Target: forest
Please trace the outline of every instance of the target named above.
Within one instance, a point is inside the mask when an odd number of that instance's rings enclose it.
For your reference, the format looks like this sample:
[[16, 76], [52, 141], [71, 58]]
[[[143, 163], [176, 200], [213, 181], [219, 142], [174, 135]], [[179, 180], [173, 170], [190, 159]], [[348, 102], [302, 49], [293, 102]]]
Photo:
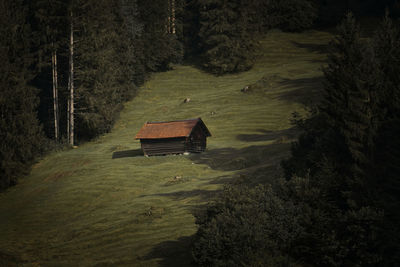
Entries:
[[[34, 0], [0, 0], [0, 132], [0, 194], [6, 194], [29, 176], [33, 166], [48, 155], [76, 150], [113, 132], [126, 104], [137, 99], [154, 75], [166, 73], [178, 66], [191, 66], [216, 78], [248, 72], [256, 67], [263, 36], [277, 32], [300, 34], [312, 30], [333, 29], [333, 37], [323, 50], [327, 57], [322, 63], [321, 93], [306, 108], [306, 112], [293, 112], [290, 120], [297, 137], [290, 142], [288, 155], [279, 160], [280, 177], [258, 183], [248, 183], [249, 175], [242, 175], [225, 184], [218, 194], [195, 212], [196, 233], [190, 238], [190, 263], [199, 266], [396, 266], [400, 259], [400, 214], [399, 209], [400, 183], [400, 30], [399, 26], [400, 2], [393, 0], [229, 0], [96, 0]], [[371, 18], [378, 19], [379, 23], [366, 35], [362, 22]], [[171, 94], [164, 93], [158, 103], [168, 103]], [[0, 265], [8, 259], [0, 246]], [[132, 120], [142, 123], [144, 114]], [[7, 205], [5, 196], [0, 201]], [[142, 103], [135, 102], [140, 110]], [[269, 160], [266, 156], [260, 164]], [[220, 113], [211, 110], [211, 115]], [[249, 88], [256, 90], [258, 85]]]

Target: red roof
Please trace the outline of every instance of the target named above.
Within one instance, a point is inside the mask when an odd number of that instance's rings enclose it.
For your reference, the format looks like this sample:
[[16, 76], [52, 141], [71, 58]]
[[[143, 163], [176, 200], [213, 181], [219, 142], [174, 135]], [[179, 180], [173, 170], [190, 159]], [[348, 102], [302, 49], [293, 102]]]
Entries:
[[172, 138], [185, 137], [189, 137], [192, 131], [199, 123], [204, 130], [206, 136], [212, 136], [200, 117], [196, 119], [192, 119], [175, 121], [157, 122], [149, 122], [145, 123], [136, 136], [135, 139], [151, 139]]

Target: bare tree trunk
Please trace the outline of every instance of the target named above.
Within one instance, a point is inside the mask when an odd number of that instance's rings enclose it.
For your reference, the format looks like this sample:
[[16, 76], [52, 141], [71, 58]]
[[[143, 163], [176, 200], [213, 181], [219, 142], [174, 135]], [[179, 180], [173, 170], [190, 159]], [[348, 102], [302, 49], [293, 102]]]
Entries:
[[53, 78], [52, 76], [53, 84], [53, 100], [54, 120], [54, 135], [56, 142], [59, 138], [59, 118], [58, 99], [58, 83], [57, 60], [57, 53], [53, 48], [52, 55], [52, 70]]
[[70, 34], [69, 55], [69, 94], [70, 92], [69, 99], [69, 123], [68, 127], [69, 133], [69, 144], [74, 147], [74, 66], [73, 61], [74, 49], [73, 22], [73, 14], [71, 10], [70, 17]]
[[171, 29], [172, 29], [171, 33], [174, 34], [176, 33], [175, 18], [175, 0], [171, 0]]
[[[69, 144], [70, 142], [70, 100], [68, 95], [67, 106], [67, 138]], [[68, 80], [68, 88], [70, 88], [70, 83]]]
[[167, 33], [171, 33], [171, 10], [170, 12], [171, 8], [171, 5], [170, 0], [168, 0], [168, 11], [167, 26]]

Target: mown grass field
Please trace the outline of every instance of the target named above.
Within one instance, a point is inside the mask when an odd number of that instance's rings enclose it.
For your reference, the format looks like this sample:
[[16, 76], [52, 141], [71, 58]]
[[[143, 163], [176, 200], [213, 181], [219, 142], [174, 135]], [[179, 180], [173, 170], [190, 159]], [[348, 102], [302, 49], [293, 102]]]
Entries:
[[[243, 73], [218, 77], [206, 73], [192, 66], [183, 65], [174, 66], [173, 70], [156, 74], [143, 86], [135, 99], [127, 103], [112, 132], [75, 149], [53, 153], [34, 165], [31, 174], [21, 180], [20, 184], [0, 195], [0, 266], [190, 266], [190, 238], [196, 231], [194, 211], [217, 195], [225, 183], [241, 175], [250, 182], [256, 183], [280, 176], [279, 162], [288, 155], [291, 141], [297, 136], [290, 123], [292, 111], [304, 112], [304, 105], [318, 97], [322, 79], [321, 66], [326, 58], [326, 46], [332, 36], [329, 32], [309, 31], [304, 33], [292, 33], [272, 32], [262, 38], [257, 62], [252, 70]], [[205, 153], [186, 156], [143, 157], [140, 150], [140, 143], [133, 138], [144, 122], [192, 118], [201, 117], [212, 134]], [[255, 84], [255, 89], [247, 94], [240, 91], [242, 87]], [[191, 98], [190, 103], [183, 103], [184, 98]]]

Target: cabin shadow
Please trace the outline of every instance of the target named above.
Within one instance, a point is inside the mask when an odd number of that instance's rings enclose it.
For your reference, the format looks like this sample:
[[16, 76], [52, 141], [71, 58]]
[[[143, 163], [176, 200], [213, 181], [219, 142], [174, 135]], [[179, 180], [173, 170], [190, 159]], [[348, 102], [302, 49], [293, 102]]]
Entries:
[[159, 259], [158, 265], [163, 267], [178, 266], [195, 266], [192, 257], [190, 248], [193, 240], [193, 236], [185, 236], [178, 238], [178, 240], [171, 240], [162, 242], [155, 246], [143, 259], [148, 260]]
[[318, 103], [322, 96], [322, 92], [323, 84], [324, 79], [322, 75], [318, 77], [307, 78], [291, 79], [287, 79], [279, 83], [283, 88], [287, 88], [292, 90], [287, 90], [279, 95], [277, 99], [290, 102], [296, 102], [302, 104], [306, 106], [311, 106], [316, 103]]
[[[282, 143], [273, 143], [275, 144], [257, 146], [255, 145], [239, 149], [233, 148], [221, 148], [209, 150], [200, 154], [192, 154], [190, 157], [195, 164], [204, 164], [215, 170], [230, 171], [238, 171], [236, 175], [253, 176], [255, 179], [255, 176], [259, 177], [263, 176], [274, 177], [279, 174], [280, 163], [284, 158], [288, 157], [291, 143], [289, 142]], [[218, 180], [220, 181], [227, 180], [225, 176], [213, 182], [218, 183]], [[243, 136], [239, 138], [255, 138], [253, 137]]]
[[142, 156], [144, 155], [142, 150], [140, 149], [132, 149], [134, 150], [129, 150], [119, 151], [113, 152], [112, 157], [112, 159], [124, 158], [129, 157], [137, 157]]

